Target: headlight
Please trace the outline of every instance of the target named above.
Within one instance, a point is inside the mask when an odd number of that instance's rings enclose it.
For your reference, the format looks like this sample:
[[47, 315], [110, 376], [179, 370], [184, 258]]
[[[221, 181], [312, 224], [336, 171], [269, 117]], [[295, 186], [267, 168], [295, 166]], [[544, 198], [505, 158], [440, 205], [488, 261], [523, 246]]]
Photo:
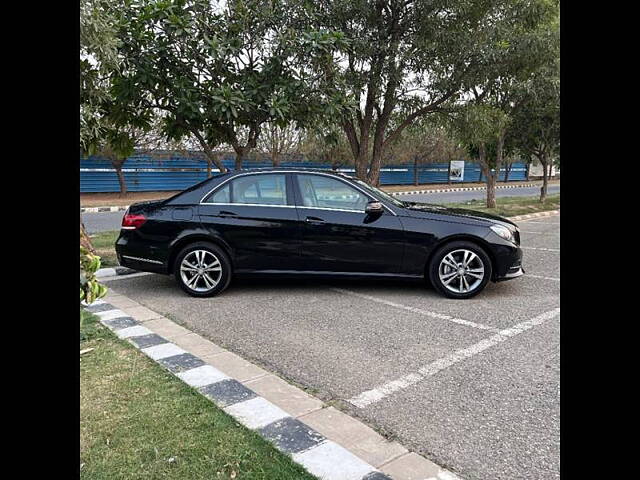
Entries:
[[512, 241], [513, 237], [511, 230], [501, 225], [493, 225], [489, 227], [491, 228], [490, 229], [502, 238], [508, 241]]

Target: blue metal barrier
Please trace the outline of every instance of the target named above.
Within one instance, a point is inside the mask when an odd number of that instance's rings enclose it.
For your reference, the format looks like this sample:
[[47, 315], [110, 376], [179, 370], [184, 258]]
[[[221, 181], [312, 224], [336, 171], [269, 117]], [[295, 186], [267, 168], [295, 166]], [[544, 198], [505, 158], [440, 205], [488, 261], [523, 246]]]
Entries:
[[[125, 162], [123, 171], [128, 191], [172, 191], [183, 190], [207, 178], [206, 161], [202, 155], [182, 156], [170, 156], [159, 158], [148, 155], [134, 155]], [[108, 161], [96, 157], [80, 158], [80, 193], [97, 192], [119, 192], [119, 184], [115, 171]], [[414, 164], [395, 164], [382, 166], [380, 179], [381, 185], [405, 185], [414, 183]], [[418, 165], [418, 180], [420, 184], [448, 182], [448, 163], [433, 163]], [[475, 182], [486, 180], [481, 174], [479, 165], [471, 162], [465, 162], [464, 182]], [[521, 181], [526, 179], [526, 165], [522, 163], [513, 163], [509, 176], [509, 181]], [[281, 167], [300, 167], [326, 169], [331, 169], [331, 165], [304, 161], [281, 162]], [[267, 168], [273, 165], [269, 159], [258, 161], [247, 160], [243, 162], [243, 169]], [[234, 169], [234, 158], [229, 155], [222, 159], [222, 163], [229, 169]], [[355, 176], [354, 167], [345, 166], [337, 170]], [[500, 181], [504, 181], [506, 170], [503, 166], [501, 170]], [[214, 165], [213, 172], [218, 172]]]

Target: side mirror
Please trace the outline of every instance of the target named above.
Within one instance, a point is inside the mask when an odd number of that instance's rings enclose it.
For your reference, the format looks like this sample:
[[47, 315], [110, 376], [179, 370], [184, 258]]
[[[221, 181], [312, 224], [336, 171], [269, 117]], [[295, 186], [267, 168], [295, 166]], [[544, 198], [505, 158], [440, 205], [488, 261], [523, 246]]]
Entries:
[[368, 202], [365, 209], [365, 213], [370, 214], [376, 214], [381, 213], [385, 210], [381, 202], [377, 201], [371, 201], [369, 202]]

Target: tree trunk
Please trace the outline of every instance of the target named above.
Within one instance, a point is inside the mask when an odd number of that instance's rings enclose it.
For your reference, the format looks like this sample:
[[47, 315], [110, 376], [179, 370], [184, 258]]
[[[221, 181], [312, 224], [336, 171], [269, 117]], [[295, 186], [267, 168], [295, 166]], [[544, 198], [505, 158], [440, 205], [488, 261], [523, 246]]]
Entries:
[[417, 186], [419, 185], [418, 172], [418, 157], [416, 156], [414, 156], [414, 185]]
[[526, 181], [529, 181], [530, 179], [530, 171], [531, 161], [528, 161], [526, 167]]
[[493, 174], [488, 168], [487, 179], [487, 208], [496, 208], [496, 195], [495, 191], [496, 183], [496, 176], [495, 171]]
[[448, 170], [447, 182], [450, 186], [451, 184], [451, 161], [449, 161]]
[[540, 201], [541, 203], [546, 200], [548, 183], [547, 168], [548, 163], [546, 154], [541, 154], [540, 161], [542, 165], [543, 175], [543, 184], [541, 188]]
[[274, 151], [273, 153], [272, 151], [272, 161], [273, 167], [279, 167], [280, 165], [280, 157], [279, 153]]
[[212, 162], [210, 158], [208, 156], [207, 159], [207, 178], [211, 178], [212, 176]]
[[506, 167], [506, 170], [504, 182], [507, 183], [513, 163], [508, 163]]
[[113, 166], [115, 168], [118, 179], [120, 190], [120, 197], [125, 197], [127, 193], [127, 187], [125, 179], [122, 170], [122, 164], [117, 164]]
[[[479, 146], [479, 162], [481, 166], [481, 174], [485, 173], [487, 187], [486, 202], [487, 208], [496, 208], [495, 186], [496, 182], [496, 173], [491, 171], [490, 165], [486, 156], [486, 150], [484, 145]], [[496, 170], [499, 171], [499, 164], [497, 161]]]

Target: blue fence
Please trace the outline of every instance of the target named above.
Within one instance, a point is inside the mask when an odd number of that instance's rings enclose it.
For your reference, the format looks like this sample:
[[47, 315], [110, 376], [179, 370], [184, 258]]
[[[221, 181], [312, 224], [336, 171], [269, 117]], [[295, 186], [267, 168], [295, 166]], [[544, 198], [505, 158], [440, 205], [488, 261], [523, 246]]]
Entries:
[[[123, 171], [128, 191], [161, 191], [182, 190], [207, 178], [206, 162], [202, 156], [170, 156], [159, 158], [148, 155], [134, 155], [125, 162]], [[115, 171], [108, 161], [95, 157], [80, 160], [80, 193], [99, 192], [119, 192], [119, 184]], [[382, 185], [414, 184], [414, 164], [383, 165], [380, 179]], [[418, 180], [420, 184], [431, 183], [448, 183], [448, 163], [433, 163], [418, 166]], [[471, 162], [465, 162], [464, 182], [475, 182], [486, 180], [481, 174], [479, 165]], [[526, 179], [526, 165], [522, 163], [515, 163], [511, 165], [508, 181], [520, 181]], [[311, 162], [299, 161], [295, 162], [282, 162], [280, 167], [303, 167], [325, 169], [331, 169], [331, 165]], [[267, 168], [271, 166], [271, 160], [243, 161], [243, 169]], [[230, 155], [222, 159], [222, 163], [229, 169], [234, 169], [234, 158]], [[347, 174], [354, 174], [353, 167], [346, 166], [338, 170]], [[503, 167], [499, 180], [504, 180], [506, 171]]]

